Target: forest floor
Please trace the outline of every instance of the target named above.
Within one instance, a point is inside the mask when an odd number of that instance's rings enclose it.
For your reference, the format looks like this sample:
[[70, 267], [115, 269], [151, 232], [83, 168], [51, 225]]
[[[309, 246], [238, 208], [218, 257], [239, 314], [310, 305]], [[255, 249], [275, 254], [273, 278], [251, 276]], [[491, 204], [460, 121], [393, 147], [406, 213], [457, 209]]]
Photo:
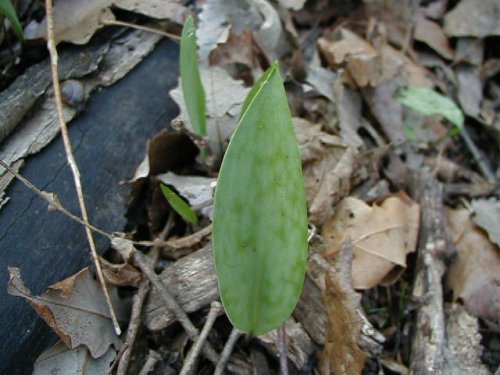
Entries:
[[[60, 53], [84, 45], [114, 26], [113, 38], [123, 38], [113, 48], [89, 51], [89, 60], [59, 61], [63, 107], [55, 107], [50, 75], [27, 76], [31, 66], [48, 59], [45, 8], [41, 2], [14, 1], [26, 41], [22, 46], [7, 20], [0, 32], [0, 134], [2, 167], [0, 205], [10, 204], [1, 196], [15, 174], [22, 179], [22, 160], [51, 142], [59, 134], [58, 113], [71, 126], [97, 88], [112, 85], [141, 61], [162, 37], [178, 40], [184, 20], [191, 14], [195, 18], [201, 79], [205, 88], [208, 134], [205, 140], [194, 134], [188, 120], [180, 84], [169, 93], [180, 109], [180, 115], [148, 142], [143, 163], [129, 166], [133, 172], [127, 234], [105, 233], [87, 224], [88, 230], [112, 239], [112, 246], [100, 261], [115, 313], [124, 333], [118, 336], [105, 298], [93, 272], [85, 269], [49, 288], [40, 298], [29, 294], [16, 268], [10, 270], [9, 293], [26, 298], [62, 339], [38, 358], [34, 373], [74, 373], [83, 366], [85, 374], [209, 374], [219, 370], [237, 374], [279, 374], [280, 339], [276, 330], [254, 338], [234, 331], [222, 308], [213, 262], [211, 244], [213, 195], [221, 162], [244, 101], [253, 84], [275, 60], [279, 60], [301, 155], [309, 219], [309, 258], [302, 296], [285, 327], [289, 373], [311, 374], [500, 374], [500, 189], [500, 43], [499, 0], [358, 1], [296, 0], [196, 1], [189, 6], [178, 0], [102, 1], [67, 0], [55, 2], [53, 41]], [[26, 138], [22, 151], [9, 151], [9, 135], [29, 113], [39, 128]], [[185, 220], [165, 198], [159, 184], [167, 185], [188, 203], [197, 215], [196, 225]], [[163, 152], [187, 147], [194, 150], [201, 145], [210, 151], [206, 159], [191, 152]], [[53, 195], [37, 191], [56, 210], [65, 211]], [[40, 112], [40, 97], [52, 101]], [[40, 134], [52, 134], [40, 145]]]

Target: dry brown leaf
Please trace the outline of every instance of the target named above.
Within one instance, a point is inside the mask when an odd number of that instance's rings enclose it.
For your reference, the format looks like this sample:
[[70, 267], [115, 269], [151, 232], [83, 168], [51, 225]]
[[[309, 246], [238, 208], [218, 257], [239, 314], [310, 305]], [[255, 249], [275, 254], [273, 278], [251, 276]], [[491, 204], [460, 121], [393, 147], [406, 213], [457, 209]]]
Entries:
[[320, 125], [315, 125], [303, 119], [295, 118], [293, 120], [301, 154], [307, 199], [311, 223], [320, 224], [332, 214], [334, 204], [348, 194], [351, 186], [351, 176], [353, 172], [354, 161], [357, 151], [337, 137], [322, 131]]
[[231, 27], [227, 40], [223, 43], [219, 43], [215, 49], [210, 52], [209, 59], [210, 64], [221, 67], [227, 70], [234, 79], [242, 79], [248, 86], [252, 86], [255, 80], [262, 75], [261, 62], [265, 60], [265, 57], [254, 39], [252, 31], [246, 28], [241, 34], [236, 33]]
[[116, 350], [110, 347], [104, 355], [97, 359], [92, 358], [87, 348], [81, 346], [70, 350], [64, 342], [60, 341], [52, 347], [44, 351], [37, 359], [34, 365], [33, 375], [46, 375], [69, 374], [90, 375], [103, 374], [107, 373], [111, 364], [116, 356]]
[[361, 112], [362, 108], [362, 99], [360, 93], [356, 90], [350, 88], [342, 83], [341, 79], [336, 79], [333, 88], [335, 96], [334, 102], [336, 106], [338, 116], [341, 138], [349, 144], [357, 147], [363, 145], [363, 141], [357, 132], [362, 126], [362, 116]]
[[356, 310], [360, 308], [360, 296], [353, 290], [351, 276], [352, 271], [353, 249], [347, 241], [333, 259], [334, 267], [325, 274], [325, 288], [322, 294], [322, 298], [328, 318], [328, 324], [323, 351], [321, 355], [319, 367], [321, 374], [355, 375], [363, 372], [366, 354], [359, 348], [358, 343], [362, 325], [361, 319]]
[[458, 86], [458, 99], [462, 108], [464, 113], [472, 117], [478, 116], [480, 112], [483, 95], [483, 90], [482, 83], [479, 76], [479, 71], [477, 68], [470, 66], [459, 66], [454, 70], [456, 71]]
[[325, 37], [318, 38], [318, 47], [320, 51], [326, 59], [331, 67], [334, 69], [349, 59], [370, 60], [377, 56], [377, 50], [369, 43], [352, 32], [344, 28], [340, 29], [340, 39], [336, 41], [332, 41]]
[[455, 37], [466, 36], [472, 36], [481, 38], [490, 35], [500, 35], [500, 22], [498, 22], [498, 16], [500, 13], [500, 2], [497, 0], [461, 0], [457, 6], [447, 13], [444, 19], [444, 29], [447, 35]]
[[401, 52], [387, 44], [383, 44], [378, 50], [365, 40], [350, 31], [346, 29], [340, 29], [340, 39], [336, 41], [332, 41], [324, 37], [320, 38], [318, 42], [319, 49], [330, 65], [335, 70], [344, 63], [353, 81], [360, 87], [370, 86], [376, 87], [400, 74], [409, 84], [426, 87], [432, 87], [432, 82], [429, 78], [430, 73], [424, 68], [416, 64], [409, 58]]
[[481, 199], [473, 200], [471, 204], [474, 210], [475, 214], [472, 219], [479, 226], [485, 230], [488, 234], [491, 241], [500, 247], [500, 229], [499, 225], [500, 221], [500, 200], [493, 198], [488, 199]]
[[120, 264], [116, 264], [112, 263], [101, 257], [99, 257], [99, 260], [103, 273], [107, 285], [124, 286], [130, 286], [137, 287], [142, 279], [142, 273], [137, 269], [131, 265], [127, 263]]
[[447, 216], [450, 230], [457, 252], [457, 256], [449, 268], [446, 279], [447, 287], [453, 291], [454, 300], [461, 300], [472, 315], [486, 319], [492, 328], [500, 333], [500, 253], [495, 245], [491, 243], [486, 235], [471, 219], [469, 211], [464, 209], [447, 209]]
[[406, 257], [408, 253], [415, 251], [419, 224], [419, 206], [403, 193], [385, 199], [380, 206], [375, 204], [371, 207], [367, 205], [361, 200], [351, 197], [346, 198], [339, 203], [334, 216], [324, 224], [322, 234], [329, 248], [329, 253], [338, 252], [342, 244], [347, 238], [351, 239], [354, 253], [353, 272], [353, 288], [358, 289], [368, 289], [377, 285], [382, 282], [393, 282], [391, 272], [397, 266], [402, 268], [406, 267]]
[[399, 47], [405, 47], [408, 42], [408, 39], [411, 31], [413, 10], [409, 0], [364, 0], [363, 2], [365, 5], [367, 18], [376, 20], [378, 24], [383, 24], [387, 38], [394, 44]]
[[449, 42], [441, 27], [438, 23], [429, 20], [422, 15], [417, 16], [414, 34], [414, 38], [419, 41], [423, 42], [433, 49], [446, 59], [452, 60], [454, 56], [454, 53], [450, 46]]
[[[181, 24], [187, 14], [187, 9], [181, 4], [186, 1], [180, 0], [93, 0], [89, 1], [71, 0], [65, 0], [56, 2], [54, 8], [55, 42], [58, 43], [62, 41], [70, 42], [76, 44], [86, 44], [94, 34], [98, 30], [104, 26], [103, 22], [116, 20], [110, 8], [112, 6], [139, 13], [158, 19], [168, 19]], [[24, 31], [25, 38], [28, 40], [47, 39], [46, 28], [46, 18], [39, 23], [33, 20]]]
[[[55, 43], [65, 41], [77, 44], [86, 44], [95, 32], [103, 26], [100, 20], [113, 21], [115, 17], [109, 8], [114, 0], [95, 0], [83, 2], [78, 0], [66, 0], [60, 1], [54, 6], [54, 25]], [[41, 22], [32, 21], [23, 32], [27, 40], [40, 39], [47, 39], [47, 31], [46, 18]]]
[[396, 78], [384, 83], [375, 88], [367, 88], [361, 91], [373, 114], [376, 119], [377, 119], [389, 140], [397, 145], [406, 139], [404, 132], [403, 125], [403, 108], [401, 104], [394, 96], [398, 89], [405, 84], [401, 77]]
[[184, 4], [188, 1], [184, 0], [114, 0], [113, 3], [116, 7], [133, 12], [142, 14], [152, 18], [169, 20], [181, 25], [189, 13], [189, 11]]
[[[75, 348], [80, 345], [85, 345], [89, 350], [93, 358], [98, 358], [105, 354], [112, 344], [117, 349], [121, 344], [121, 339], [116, 335], [100, 285], [92, 277], [87, 268], [72, 276], [51, 286], [40, 296], [33, 296], [21, 279], [20, 270], [14, 267], [9, 267], [10, 277], [8, 287], [8, 293], [26, 299], [39, 315], [59, 336], [68, 347]], [[125, 303], [118, 298], [116, 289], [110, 288], [110, 294], [115, 312], [119, 321], [126, 321], [128, 317], [127, 309]]]

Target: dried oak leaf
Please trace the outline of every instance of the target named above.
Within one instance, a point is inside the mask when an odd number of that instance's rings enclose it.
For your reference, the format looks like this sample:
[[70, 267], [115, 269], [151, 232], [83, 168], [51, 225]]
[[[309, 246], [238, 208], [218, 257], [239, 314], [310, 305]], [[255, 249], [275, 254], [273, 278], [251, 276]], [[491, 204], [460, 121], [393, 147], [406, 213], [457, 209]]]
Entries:
[[382, 283], [392, 283], [399, 274], [396, 265], [400, 269], [406, 267], [406, 257], [408, 253], [415, 251], [418, 234], [419, 220], [419, 205], [414, 202], [403, 192], [384, 200], [380, 206], [375, 204], [370, 207], [360, 200], [352, 197], [346, 198], [340, 202], [336, 208], [334, 216], [324, 224], [322, 233], [331, 254], [339, 251], [341, 245], [347, 238], [351, 238], [354, 254], [353, 271], [353, 288], [358, 289], [368, 289]]
[[99, 257], [99, 260], [105, 280], [107, 285], [124, 286], [130, 286], [137, 287], [142, 279], [142, 273], [137, 269], [131, 265], [127, 263], [119, 264], [112, 263], [101, 257]]
[[446, 278], [446, 284], [453, 292], [454, 300], [461, 300], [469, 312], [474, 316], [484, 318], [493, 329], [500, 333], [500, 253], [495, 245], [491, 243], [485, 233], [471, 220], [469, 211], [464, 209], [447, 209], [447, 217], [450, 231], [455, 243], [457, 256], [449, 268]]
[[470, 36], [482, 38], [491, 35], [500, 35], [500, 22], [498, 22], [498, 16], [500, 13], [500, 2], [497, 0], [463, 0], [457, 4], [457, 6], [447, 13], [444, 19], [444, 30], [446, 34], [452, 37]]
[[333, 213], [333, 205], [347, 195], [351, 186], [351, 177], [353, 173], [355, 157], [357, 153], [356, 149], [347, 145], [343, 140], [333, 135], [323, 132], [320, 125], [315, 125], [303, 119], [293, 117], [293, 120], [301, 154], [306, 193], [311, 223], [320, 224]]
[[443, 57], [451, 61], [454, 57], [454, 53], [445, 34], [440, 25], [436, 22], [432, 21], [428, 19], [422, 15], [418, 15], [416, 20], [415, 27], [414, 38], [419, 41], [426, 43], [430, 47], [437, 52]]
[[249, 86], [253, 86], [254, 80], [262, 75], [263, 71], [260, 64], [265, 61], [265, 57], [262, 52], [257, 42], [256, 42], [250, 29], [246, 29], [240, 34], [236, 33], [231, 27], [227, 40], [223, 43], [219, 43], [216, 48], [211, 51], [209, 57], [210, 66], [218, 66], [228, 70], [231, 75], [234, 79], [241, 79]]
[[319, 367], [321, 374], [357, 375], [362, 373], [366, 355], [359, 347], [358, 343], [362, 325], [361, 319], [356, 310], [360, 308], [360, 296], [353, 290], [351, 277], [353, 262], [353, 251], [348, 240], [333, 258], [334, 267], [325, 274], [325, 288], [322, 294], [322, 298], [328, 318], [328, 324], [323, 351], [321, 355]]
[[[68, 347], [75, 348], [80, 345], [85, 345], [89, 350], [93, 358], [98, 358], [105, 354], [112, 344], [116, 349], [122, 342], [115, 332], [110, 318], [108, 309], [100, 285], [92, 277], [87, 267], [74, 275], [49, 287], [41, 296], [33, 296], [29, 290], [24, 284], [21, 278], [19, 268], [9, 267], [9, 273], [8, 294], [24, 298], [57, 334]], [[116, 289], [110, 288], [110, 294], [115, 312], [119, 321], [126, 321], [128, 316], [126, 303], [118, 298]]]
[[96, 359], [92, 358], [87, 348], [81, 346], [70, 350], [64, 342], [60, 341], [52, 347], [44, 351], [37, 359], [34, 365], [33, 375], [71, 374], [88, 375], [103, 374], [107, 373], [111, 364], [116, 356], [116, 350], [110, 347], [104, 355]]
[[376, 87], [400, 74], [410, 84], [427, 87], [432, 87], [432, 82], [429, 78], [430, 73], [424, 68], [414, 62], [403, 53], [399, 51], [387, 44], [384, 44], [377, 49], [368, 42], [351, 31], [341, 28], [339, 34], [339, 39], [333, 41], [325, 37], [318, 39], [318, 46], [320, 51], [333, 69], [337, 69], [340, 66], [345, 65], [350, 76], [345, 79], [352, 79], [357, 86], [362, 87]]
[[488, 233], [490, 240], [500, 247], [500, 229], [499, 225], [500, 219], [500, 200], [493, 198], [488, 199], [481, 199], [473, 200], [471, 204], [475, 212], [473, 219], [474, 222]]
[[388, 39], [394, 44], [399, 47], [404, 47], [413, 24], [412, 19], [415, 11], [412, 8], [411, 1], [407, 0], [364, 0], [363, 2], [365, 7], [367, 19], [374, 19], [379, 23], [383, 24]]

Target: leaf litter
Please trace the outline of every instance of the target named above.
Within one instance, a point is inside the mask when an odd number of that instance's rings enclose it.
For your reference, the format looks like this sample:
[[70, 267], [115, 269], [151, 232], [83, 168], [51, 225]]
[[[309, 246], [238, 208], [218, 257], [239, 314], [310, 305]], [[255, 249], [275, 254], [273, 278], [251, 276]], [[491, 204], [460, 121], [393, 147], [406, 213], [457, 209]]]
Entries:
[[[338, 374], [406, 373], [418, 367], [417, 354], [433, 355], [430, 347], [416, 348], [412, 341], [416, 326], [411, 314], [419, 312], [427, 301], [410, 298], [412, 283], [420, 271], [418, 238], [424, 238], [426, 211], [411, 176], [423, 168], [443, 188], [446, 211], [439, 214], [447, 226], [450, 243], [427, 242], [454, 255], [446, 267], [443, 287], [440, 280], [429, 281], [447, 292], [439, 302], [448, 333], [436, 347], [451, 347], [441, 359], [444, 367], [484, 373], [486, 365], [493, 372], [500, 354], [494, 345], [499, 328], [498, 282], [498, 174], [492, 183], [498, 164], [498, 84], [499, 60], [489, 50], [498, 34], [497, 2], [464, 0], [453, 3], [441, 0], [415, 4], [409, 1], [367, 0], [329, 8], [323, 0], [206, 1], [193, 4], [200, 11], [197, 30], [202, 79], [207, 99], [207, 137], [201, 140], [194, 135], [186, 113], [180, 85], [170, 93], [179, 106], [181, 120], [149, 141], [145, 158], [132, 181], [131, 222], [134, 229], [126, 236], [139, 241], [149, 240], [157, 248], [156, 265], [160, 279], [200, 330], [209, 305], [219, 297], [211, 253], [211, 214], [217, 170], [251, 86], [276, 57], [281, 59], [301, 154], [310, 222], [317, 230], [312, 235], [309, 264], [303, 295], [285, 328], [291, 365], [305, 373]], [[115, 335], [88, 270], [50, 287], [41, 297], [31, 296], [14, 268], [9, 291], [26, 299], [59, 335], [63, 341], [40, 356], [34, 373], [46, 373], [57, 368], [70, 373], [86, 361], [99, 372], [111, 364], [123, 342]], [[67, 2], [56, 8], [57, 39], [83, 45], [104, 25], [102, 20], [118, 18], [117, 8], [180, 26], [191, 11], [181, 1], [120, 1]], [[140, 318], [146, 329], [139, 339], [150, 349], [154, 348], [158, 371], [180, 370], [189, 337], [178, 330], [179, 317], [162, 302], [161, 291], [152, 287]], [[276, 331], [250, 342], [240, 339], [229, 358], [227, 370], [232, 373], [276, 372], [278, 349]], [[104, 270], [110, 284], [136, 288], [145, 277], [136, 264], [124, 263], [115, 255], [105, 262]], [[170, 208], [160, 191], [160, 182], [169, 186], [195, 211], [200, 221], [186, 222]], [[207, 340], [220, 353], [229, 333], [227, 319], [222, 315]], [[25, 31], [26, 40], [44, 38], [43, 22], [30, 24]], [[214, 159], [208, 164], [195, 159], [196, 147], [207, 143]], [[138, 371], [147, 361], [146, 351], [131, 343], [137, 358], [130, 366]], [[214, 370], [206, 352], [198, 362], [198, 373]], [[472, 345], [457, 349], [457, 337], [477, 338]], [[124, 74], [108, 71], [109, 84]], [[449, 133], [456, 126], [462, 138]], [[123, 309], [122, 323], [130, 319]], [[468, 363], [456, 363], [466, 355]]]

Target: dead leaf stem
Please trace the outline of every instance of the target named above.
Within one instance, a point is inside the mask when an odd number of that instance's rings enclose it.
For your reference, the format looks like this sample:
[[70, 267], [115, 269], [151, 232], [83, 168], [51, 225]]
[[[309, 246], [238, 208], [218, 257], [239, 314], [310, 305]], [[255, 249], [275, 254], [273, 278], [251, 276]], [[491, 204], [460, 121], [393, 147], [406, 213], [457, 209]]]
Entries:
[[102, 25], [113, 26], [122, 26], [131, 28], [145, 31], [161, 35], [176, 41], [180, 41], [180, 36], [155, 28], [148, 27], [135, 24], [127, 22], [115, 20], [108, 20], [101, 17], [100, 21]]
[[211, 305], [205, 324], [200, 334], [198, 339], [189, 351], [181, 371], [179, 375], [186, 375], [191, 373], [194, 367], [209, 333], [216, 319], [220, 314], [223, 311], [222, 306], [219, 301], [214, 301]]
[[278, 329], [278, 339], [279, 357], [281, 373], [283, 375], [288, 375], [289, 373], [288, 366], [286, 336], [285, 322], [279, 326]]
[[[87, 211], [84, 199], [79, 170], [73, 153], [72, 148], [63, 114], [63, 106], [59, 82], [58, 65], [58, 56], [55, 42], [54, 29], [53, 7], [52, 0], [46, 0], [47, 36], [47, 47], [49, 51], [51, 63], [51, 69], [57, 112], [67, 160], [72, 172], [76, 189], [81, 212], [84, 223], [89, 224]], [[115, 330], [118, 336], [122, 333], [116, 317], [105, 282], [102, 270], [100, 265], [96, 248], [92, 233], [88, 226], [85, 224], [85, 230], [91, 252], [92, 259], [95, 265], [99, 281], [102, 287], [103, 292]]]
[[222, 353], [218, 362], [215, 370], [214, 375], [224, 375], [224, 370], [235, 345], [238, 339], [242, 333], [235, 328], [234, 327], [225, 345]]

